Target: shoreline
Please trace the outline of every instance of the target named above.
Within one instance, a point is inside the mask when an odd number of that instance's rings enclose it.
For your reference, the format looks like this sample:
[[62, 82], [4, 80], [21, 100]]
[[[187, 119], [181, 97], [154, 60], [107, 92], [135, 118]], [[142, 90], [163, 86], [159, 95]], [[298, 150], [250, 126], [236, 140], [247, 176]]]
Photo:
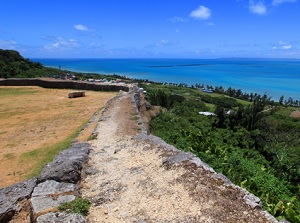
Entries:
[[[236, 89], [240, 89], [244, 92], [249, 93], [257, 93], [262, 95], [266, 93], [276, 102], [282, 95], [287, 99], [290, 97], [296, 100], [300, 100], [299, 96], [300, 92], [298, 86], [300, 86], [300, 61], [291, 60], [276, 60], [236, 59], [191, 59], [193, 60], [185, 59], [36, 59], [33, 60], [39, 62], [45, 66], [55, 68], [59, 68], [73, 72], [92, 74], [118, 75], [136, 79], [141, 79], [161, 83], [173, 83], [177, 84], [184, 83], [190, 86], [198, 83], [215, 87], [221, 86], [226, 89], [230, 87]], [[181, 66], [184, 64], [202, 64], [215, 65], [213, 66]]]

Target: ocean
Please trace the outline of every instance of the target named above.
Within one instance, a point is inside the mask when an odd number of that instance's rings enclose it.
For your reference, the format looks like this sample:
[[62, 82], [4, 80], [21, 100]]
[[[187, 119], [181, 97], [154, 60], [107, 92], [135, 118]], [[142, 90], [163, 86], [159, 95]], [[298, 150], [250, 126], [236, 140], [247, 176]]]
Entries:
[[258, 59], [43, 59], [34, 58], [32, 61], [39, 62], [46, 66], [72, 71], [103, 74], [116, 74], [132, 78], [145, 79], [158, 82], [177, 83], [184, 83], [190, 85], [201, 84], [213, 86], [222, 86], [225, 88], [231, 87], [236, 89], [240, 89], [244, 92], [251, 93], [266, 94], [276, 101], [283, 95], [285, 99], [291, 98], [295, 100], [300, 100], [300, 60]]

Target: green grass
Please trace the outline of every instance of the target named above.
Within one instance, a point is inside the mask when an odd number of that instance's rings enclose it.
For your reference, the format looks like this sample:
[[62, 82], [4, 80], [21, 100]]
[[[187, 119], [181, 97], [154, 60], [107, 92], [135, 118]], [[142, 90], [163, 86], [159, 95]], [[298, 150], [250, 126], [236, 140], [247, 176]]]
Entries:
[[202, 92], [201, 90], [197, 90], [200, 95], [208, 95], [215, 98], [220, 97], [224, 97], [224, 95], [216, 93], [210, 93]]
[[280, 107], [280, 108], [276, 113], [284, 116], [289, 117], [291, 113], [292, 112], [297, 110], [299, 108], [291, 107]]
[[213, 104], [205, 103], [205, 105], [209, 108], [209, 112], [215, 112], [215, 105]]
[[247, 101], [239, 99], [236, 99], [238, 103], [242, 104], [244, 106], [252, 105], [252, 102]]
[[28, 162], [30, 163], [34, 163], [34, 164], [30, 171], [26, 176], [26, 179], [31, 179], [31, 178], [39, 176], [42, 170], [45, 165], [53, 160], [55, 156], [57, 156], [59, 152], [66, 149], [70, 147], [71, 144], [73, 139], [78, 135], [81, 129], [81, 127], [80, 127], [71, 135], [63, 141], [57, 143], [50, 146], [48, 146], [33, 150], [22, 154], [20, 158], [20, 165], [21, 165]]

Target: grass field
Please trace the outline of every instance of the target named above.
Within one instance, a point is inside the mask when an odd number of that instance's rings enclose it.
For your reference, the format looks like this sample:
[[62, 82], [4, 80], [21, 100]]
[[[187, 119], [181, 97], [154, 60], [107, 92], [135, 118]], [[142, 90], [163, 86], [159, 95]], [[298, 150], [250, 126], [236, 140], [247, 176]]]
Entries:
[[[80, 131], [82, 126], [87, 123], [92, 116], [103, 107], [108, 100], [116, 95], [116, 92], [100, 92], [86, 91], [86, 97], [70, 99], [66, 96], [72, 90], [46, 89], [38, 87], [0, 87], [0, 188], [11, 185], [15, 183], [29, 178], [33, 176], [37, 176], [45, 164], [51, 161], [58, 152], [67, 148]], [[87, 133], [80, 135], [80, 141], [86, 140], [89, 136], [89, 128], [86, 129]], [[96, 126], [95, 122], [92, 126]]]

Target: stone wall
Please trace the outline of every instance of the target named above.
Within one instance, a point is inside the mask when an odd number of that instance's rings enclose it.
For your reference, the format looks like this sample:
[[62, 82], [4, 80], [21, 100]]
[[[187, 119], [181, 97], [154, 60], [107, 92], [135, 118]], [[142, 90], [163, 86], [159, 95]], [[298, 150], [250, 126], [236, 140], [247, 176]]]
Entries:
[[[73, 200], [77, 197], [81, 197], [78, 193], [78, 183], [80, 182], [82, 174], [85, 175], [94, 174], [95, 169], [83, 168], [88, 159], [89, 153], [92, 147], [87, 143], [81, 143], [79, 144], [74, 144], [68, 149], [63, 151], [50, 163], [45, 166], [39, 178], [19, 183], [7, 188], [0, 189], [0, 223], [10, 221], [22, 208], [19, 204], [21, 200], [29, 199], [31, 208], [31, 222], [37, 223], [48, 222], [76, 222], [81, 223], [86, 222], [83, 216], [76, 214], [68, 214], [60, 212], [52, 213], [57, 206], [64, 202]], [[232, 188], [234, 188], [242, 194], [245, 201], [252, 209], [257, 209], [265, 215], [269, 222], [277, 222], [277, 220], [267, 212], [261, 210], [261, 200], [244, 189], [235, 185], [228, 179], [224, 175], [216, 173], [212, 168], [203, 162], [197, 157], [190, 153], [185, 153], [168, 144], [158, 137], [152, 135], [148, 135], [144, 127], [142, 127], [142, 133], [133, 138], [138, 141], [147, 141], [148, 143], [160, 145], [170, 151], [176, 151], [176, 154], [162, 159], [162, 165], [166, 167], [182, 165], [182, 163], [189, 164], [196, 168], [202, 168], [208, 172], [213, 173], [212, 177], [223, 182], [224, 185], [228, 185]], [[133, 94], [132, 101], [138, 113], [141, 106], [141, 97], [136, 86], [127, 90]], [[111, 101], [108, 101], [103, 111], [104, 114]]]
[[125, 84], [117, 84], [99, 83], [83, 82], [79, 81], [57, 80], [50, 80], [30, 78], [12, 78], [10, 79], [0, 79], [0, 86], [37, 86], [45, 88], [64, 89], [74, 89], [83, 90], [104, 91], [117, 91], [121, 90], [129, 92], [129, 86]]
[[[74, 144], [68, 149], [61, 152], [55, 157], [53, 161], [47, 164], [39, 177], [26, 181], [18, 183], [9, 187], [0, 189], [0, 223], [4, 223], [8, 222], [21, 212], [26, 206], [30, 206], [30, 222], [49, 222], [48, 220], [59, 222], [85, 222], [85, 218], [80, 215], [76, 214], [57, 213], [55, 216], [51, 211], [64, 202], [73, 200], [77, 197], [80, 197], [78, 189], [78, 184], [81, 179], [81, 172], [84, 165], [87, 161], [91, 146], [87, 143]], [[0, 79], [0, 86], [37, 86], [45, 88], [62, 89], [75, 89], [82, 90], [105, 91], [133, 91], [129, 85], [121, 84], [103, 84], [84, 82], [57, 80], [29, 79], [25, 79]], [[109, 105], [108, 101], [105, 108]]]
[[[0, 189], [0, 223], [4, 223], [8, 222], [21, 212], [26, 206], [30, 206], [30, 221], [36, 223], [49, 222], [76, 222], [80, 223], [85, 221], [83, 216], [76, 214], [71, 214], [61, 213], [55, 216], [51, 215], [50, 211], [57, 211], [57, 207], [64, 202], [68, 202], [80, 197], [78, 184], [81, 179], [81, 172], [88, 158], [91, 147], [89, 143], [81, 143], [77, 144], [73, 144], [69, 149], [62, 151], [55, 157], [53, 161], [47, 164], [42, 171], [40, 177], [18, 183], [9, 187]], [[69, 221], [64, 220], [69, 219]]]

